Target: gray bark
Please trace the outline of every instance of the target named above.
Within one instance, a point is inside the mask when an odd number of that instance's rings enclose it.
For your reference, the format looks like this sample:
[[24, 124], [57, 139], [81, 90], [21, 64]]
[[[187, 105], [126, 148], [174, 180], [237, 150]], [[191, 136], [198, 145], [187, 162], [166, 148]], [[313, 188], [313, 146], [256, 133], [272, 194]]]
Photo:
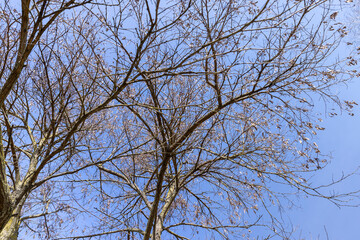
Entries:
[[155, 227], [155, 233], [154, 240], [161, 240], [161, 234], [163, 230], [163, 226], [162, 221], [160, 218], [157, 218], [157, 221]]

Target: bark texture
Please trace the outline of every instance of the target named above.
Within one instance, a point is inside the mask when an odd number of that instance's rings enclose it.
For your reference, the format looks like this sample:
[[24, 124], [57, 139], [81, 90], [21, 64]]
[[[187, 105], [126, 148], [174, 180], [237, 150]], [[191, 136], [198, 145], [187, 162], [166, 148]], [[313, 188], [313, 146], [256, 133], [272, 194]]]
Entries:
[[2, 229], [0, 233], [0, 240], [16, 240], [18, 239], [18, 235], [20, 223], [20, 215], [17, 209], [16, 211], [13, 211], [5, 225]]

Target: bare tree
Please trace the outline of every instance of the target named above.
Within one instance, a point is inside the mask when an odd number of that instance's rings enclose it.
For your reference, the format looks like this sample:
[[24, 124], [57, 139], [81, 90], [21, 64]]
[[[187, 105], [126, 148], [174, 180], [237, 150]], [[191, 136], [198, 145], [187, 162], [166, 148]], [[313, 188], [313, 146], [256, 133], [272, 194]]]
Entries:
[[[135, 68], [137, 81], [116, 98], [117, 104], [124, 106], [119, 114], [113, 128], [117, 139], [122, 139], [124, 147], [121, 152], [131, 148], [131, 154], [122, 155], [98, 166], [97, 175], [93, 172], [82, 180], [92, 179], [90, 187], [98, 190], [100, 194], [92, 196], [100, 203], [92, 203], [85, 209], [86, 202], [81, 202], [82, 210], [98, 218], [101, 231], [94, 233], [93, 229], [81, 237], [88, 238], [113, 234], [124, 239], [161, 239], [188, 239], [201, 238], [207, 234], [215, 238], [236, 239], [252, 235], [242, 230], [257, 226], [269, 229], [268, 238], [278, 235], [284, 238], [289, 236], [272, 209], [282, 204], [289, 196], [303, 194], [327, 198], [337, 204], [342, 200], [335, 195], [324, 195], [321, 188], [307, 182], [308, 172], [313, 172], [324, 167], [326, 163], [315, 142], [311, 141], [318, 130], [324, 130], [320, 125], [321, 120], [312, 110], [318, 98], [339, 103], [337, 97], [331, 94], [330, 87], [344, 80], [343, 70], [340, 63], [329, 59], [339, 40], [346, 35], [345, 27], [337, 25], [336, 31], [327, 31], [336, 17], [333, 12], [327, 13], [326, 1], [265, 1], [261, 3], [238, 1], [183, 1], [168, 3], [141, 1], [119, 3], [116, 17], [110, 18], [102, 8], [95, 12], [109, 29], [108, 39], [116, 51], [116, 65], [124, 71], [123, 77], [139, 53], [141, 57]], [[143, 42], [145, 47], [138, 52], [137, 43]], [[312, 22], [315, 13], [322, 18]], [[347, 102], [350, 108], [355, 103]]]
[[[5, 33], [1, 45], [2, 63], [1, 118], [1, 198], [0, 239], [16, 238], [20, 223], [25, 234], [28, 229], [41, 238], [79, 238], [162, 239], [192, 239], [196, 238], [235, 239], [253, 236], [247, 229], [260, 226], [265, 229], [261, 237], [289, 237], [272, 208], [280, 206], [291, 195], [305, 194], [327, 198], [337, 204], [346, 199], [324, 194], [321, 188], [307, 182], [308, 174], [324, 167], [327, 163], [313, 139], [317, 131], [323, 129], [319, 124], [320, 119], [312, 110], [319, 98], [341, 104], [336, 96], [331, 94], [331, 86], [346, 81], [342, 64], [329, 58], [346, 31], [339, 24], [336, 31], [327, 31], [333, 20], [332, 12], [328, 13], [329, 1], [190, 1], [148, 1], [144, 0], [81, 2], [72, 1], [64, 2], [46, 0], [35, 3], [23, 1], [21, 18], [7, 2], [2, 5], [1, 26]], [[79, 228], [63, 223], [65, 216], [71, 216]], [[322, 16], [315, 21], [314, 14]], [[350, 108], [354, 102], [347, 102]]]
[[[1, 3], [1, 30], [3, 34], [1, 40], [1, 70], [0, 74], [2, 87], [0, 92], [1, 120], [0, 170], [1, 174], [0, 191], [0, 239], [16, 239], [21, 222], [35, 218], [43, 218], [45, 238], [50, 238], [48, 222], [49, 216], [59, 217], [60, 212], [66, 211], [67, 207], [63, 202], [52, 200], [57, 198], [56, 193], [62, 194], [60, 188], [53, 190], [53, 182], [49, 181], [53, 178], [76, 172], [95, 163], [81, 162], [77, 156], [87, 149], [79, 141], [84, 138], [91, 138], [91, 131], [97, 130], [105, 116], [100, 114], [126, 85], [126, 79], [120, 85], [110, 77], [102, 54], [103, 50], [98, 48], [101, 43], [96, 37], [97, 26], [89, 24], [89, 16], [80, 9], [91, 1], [52, 1], [48, 0], [38, 1], [22, 0], [20, 14], [17, 7], [8, 1]], [[112, 85], [110, 90], [101, 84], [107, 78], [111, 78]], [[75, 8], [79, 9], [71, 12]]]

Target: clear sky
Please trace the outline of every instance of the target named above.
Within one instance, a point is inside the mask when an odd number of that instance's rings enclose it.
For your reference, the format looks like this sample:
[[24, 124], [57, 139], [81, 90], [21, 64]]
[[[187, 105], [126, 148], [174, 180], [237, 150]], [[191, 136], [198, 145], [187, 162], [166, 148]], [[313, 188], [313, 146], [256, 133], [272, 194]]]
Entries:
[[[359, 239], [360, 235], [360, 229], [359, 225], [360, 219], [360, 207], [345, 207], [339, 208], [325, 199], [308, 198], [299, 200], [301, 208], [291, 210], [290, 217], [291, 221], [302, 230], [301, 235], [304, 239], [327, 239], [326, 233], [324, 227], [326, 228], [329, 239], [338, 240], [346, 240]], [[317, 183], [322, 182], [331, 181], [332, 177], [337, 178], [341, 177], [342, 173], [349, 173], [356, 169], [360, 164], [360, 142], [359, 138], [360, 134], [360, 113], [359, 106], [354, 112], [356, 115], [352, 117], [344, 114], [336, 117], [328, 118], [324, 119], [325, 131], [319, 134], [318, 144], [324, 153], [330, 153], [332, 156], [332, 161], [322, 172], [318, 172], [313, 178], [313, 182]], [[333, 188], [338, 192], [345, 192], [360, 189], [360, 175], [355, 175]], [[360, 101], [360, 83], [359, 79], [355, 79], [348, 88], [341, 91], [342, 96]]]
[[[340, 240], [346, 240], [359, 239], [360, 235], [360, 229], [359, 225], [360, 219], [360, 207], [345, 207], [339, 208], [325, 199], [307, 198], [300, 200], [301, 208], [292, 210], [290, 216], [292, 223], [302, 229], [301, 236], [305, 239], [327, 239], [324, 227], [326, 228], [329, 239]], [[325, 131], [319, 134], [318, 144], [324, 153], [329, 152], [332, 156], [332, 160], [328, 167], [313, 178], [313, 182], [322, 182], [331, 181], [332, 176], [339, 178], [343, 173], [348, 173], [356, 169], [360, 164], [360, 142], [359, 138], [360, 134], [360, 113], [359, 107], [354, 111], [355, 116], [351, 117], [344, 114], [336, 117], [324, 119]], [[360, 189], [360, 175], [355, 175], [335, 187], [335, 191], [343, 192]], [[360, 101], [359, 93], [360, 87], [360, 83], [359, 79], [355, 79], [347, 88], [340, 92], [342, 96]]]
[[[289, 217], [293, 224], [299, 228], [296, 235], [300, 239], [310, 239], [353, 240], [360, 239], [360, 207], [345, 207], [339, 208], [325, 199], [308, 198], [297, 201], [301, 207], [290, 211]], [[341, 177], [342, 173], [346, 174], [355, 170], [360, 164], [360, 107], [356, 106], [353, 117], [344, 112], [335, 117], [328, 117], [324, 118], [323, 126], [327, 129], [319, 133], [317, 142], [323, 153], [329, 153], [332, 157], [331, 163], [321, 172], [319, 172], [312, 178], [314, 183], [324, 183], [331, 181], [332, 177], [337, 178]], [[360, 104], [360, 79], [355, 78], [346, 86], [336, 88], [341, 99], [354, 100]], [[333, 189], [337, 192], [343, 192], [356, 190], [360, 190], [360, 172], [335, 187], [329, 189]], [[350, 24], [351, 19], [343, 16], [350, 16], [353, 12], [349, 9], [346, 9], [338, 15]], [[338, 52], [345, 53], [351, 48], [345, 44], [339, 47]], [[357, 38], [357, 33], [350, 32], [348, 39], [353, 40]], [[351, 7], [352, 9], [356, 4], [360, 4], [360, 0], [354, 0]], [[358, 46], [360, 41], [357, 41]]]

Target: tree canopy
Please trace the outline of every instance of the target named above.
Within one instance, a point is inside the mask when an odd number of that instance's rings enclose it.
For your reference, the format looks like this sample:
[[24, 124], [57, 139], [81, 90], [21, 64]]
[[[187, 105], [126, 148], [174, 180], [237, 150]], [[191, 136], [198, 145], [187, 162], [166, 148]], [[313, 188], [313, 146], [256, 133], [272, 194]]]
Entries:
[[[337, 12], [332, 10], [332, 2], [323, 0], [284, 1], [190, 0], [163, 1], [157, 0], [21, 0], [17, 6], [6, 0], [0, 6], [0, 92], [0, 239], [15, 239], [22, 236], [45, 239], [254, 239], [288, 238], [291, 233], [277, 213], [294, 196], [306, 195], [321, 197], [341, 205], [351, 194], [327, 195], [323, 188], [307, 181], [310, 175], [326, 166], [326, 154], [321, 153], [314, 139], [318, 131], [324, 130], [316, 108], [320, 98], [323, 103], [333, 102], [342, 108], [343, 102], [332, 91], [332, 87], [343, 83], [358, 73], [349, 67], [357, 63], [351, 55], [344, 61], [335, 57], [333, 53], [346, 34], [346, 27], [337, 21]], [[344, 109], [350, 111], [356, 103], [346, 100]]]

